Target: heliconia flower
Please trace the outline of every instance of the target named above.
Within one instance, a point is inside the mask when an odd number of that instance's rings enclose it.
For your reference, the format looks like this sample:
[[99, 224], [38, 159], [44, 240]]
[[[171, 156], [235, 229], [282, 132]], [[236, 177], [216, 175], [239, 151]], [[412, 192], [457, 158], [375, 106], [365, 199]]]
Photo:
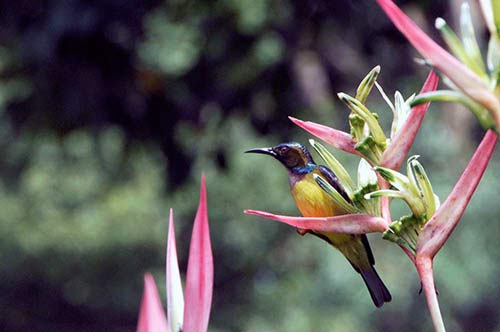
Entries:
[[[377, 66], [367, 74], [357, 89], [356, 96], [352, 97], [344, 93], [339, 93], [339, 98], [353, 111], [349, 117], [351, 132], [347, 133], [324, 125], [308, 121], [303, 121], [292, 117], [288, 118], [297, 125], [317, 137], [343, 151], [363, 157], [373, 165], [383, 165], [390, 168], [396, 169], [400, 167], [413, 143], [429, 104], [422, 102], [413, 108], [409, 105], [413, 100], [413, 96], [404, 100], [399, 92], [396, 92], [396, 102], [392, 104], [376, 81], [381, 68]], [[393, 122], [390, 139], [387, 139], [378, 122], [378, 117], [364, 105], [367, 96], [375, 84], [379, 90], [394, 114]], [[435, 73], [431, 71], [420, 93], [431, 92], [435, 90], [439, 79]]]
[[412, 212], [410, 216], [405, 216], [393, 222], [384, 234], [384, 238], [399, 244], [417, 268], [436, 332], [444, 332], [445, 329], [436, 295], [433, 273], [433, 258], [444, 244], [458, 223], [478, 185], [492, 155], [498, 136], [493, 130], [489, 130], [486, 134], [459, 180], [448, 197], [442, 205], [434, 194], [429, 180], [423, 168], [415, 158], [410, 158], [408, 164], [407, 177], [396, 171], [381, 167], [374, 167], [395, 189], [393, 190], [385, 189], [367, 194], [367, 198], [383, 196], [400, 198], [406, 201]]
[[170, 211], [169, 230], [167, 245], [166, 266], [166, 281], [168, 325], [153, 278], [148, 273], [145, 277], [145, 288], [138, 325], [138, 332], [181, 332], [207, 332], [212, 299], [213, 283], [213, 260], [208, 221], [205, 177], [203, 173], [201, 180], [199, 205], [193, 226], [186, 279], [186, 289], [183, 295], [177, 257], [174, 225], [173, 210]]
[[[467, 47], [463, 47], [456, 37], [450, 31], [446, 26], [443, 20], [438, 20], [438, 27], [444, 30], [443, 34], [445, 39], [454, 53], [461, 58], [464, 63], [446, 51], [428, 36], [408, 17], [390, 0], [376, 0], [394, 24], [410, 42], [426, 59], [430, 64], [442, 72], [452, 82], [454, 86], [475, 102], [483, 106], [494, 120], [497, 128], [500, 128], [500, 99], [491, 91], [498, 87], [498, 67], [490, 68], [491, 74], [491, 78], [488, 83], [486, 72], [483, 76], [482, 70], [483, 66], [478, 62], [480, 57], [477, 56], [475, 48], [470, 46], [473, 42], [469, 27], [465, 32], [464, 36], [467, 41]], [[467, 15], [464, 13], [462, 21], [467, 26]], [[497, 33], [492, 40], [498, 40]], [[462, 11], [467, 11], [469, 7], [464, 7]], [[498, 43], [494, 43], [497, 51], [498, 49]], [[473, 68], [469, 68], [466, 64], [468, 64]], [[490, 39], [490, 50], [492, 48]]]

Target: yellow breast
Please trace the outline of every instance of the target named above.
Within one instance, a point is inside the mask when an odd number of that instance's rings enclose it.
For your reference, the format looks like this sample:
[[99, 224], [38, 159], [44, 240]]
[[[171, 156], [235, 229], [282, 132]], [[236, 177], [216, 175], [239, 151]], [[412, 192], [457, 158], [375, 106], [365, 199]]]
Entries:
[[338, 208], [337, 210], [330, 196], [321, 189], [314, 179], [312, 173], [305, 175], [303, 179], [295, 183], [291, 190], [291, 193], [301, 214], [307, 217], [321, 217], [334, 216], [339, 214]]

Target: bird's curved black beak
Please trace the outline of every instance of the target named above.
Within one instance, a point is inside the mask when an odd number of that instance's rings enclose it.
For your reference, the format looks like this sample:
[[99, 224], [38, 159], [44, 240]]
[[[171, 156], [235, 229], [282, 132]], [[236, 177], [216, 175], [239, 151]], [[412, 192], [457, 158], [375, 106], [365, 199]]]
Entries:
[[275, 157], [277, 156], [275, 152], [274, 152], [272, 148], [257, 148], [255, 149], [251, 149], [244, 152], [247, 153], [251, 153], [264, 154], [269, 155]]

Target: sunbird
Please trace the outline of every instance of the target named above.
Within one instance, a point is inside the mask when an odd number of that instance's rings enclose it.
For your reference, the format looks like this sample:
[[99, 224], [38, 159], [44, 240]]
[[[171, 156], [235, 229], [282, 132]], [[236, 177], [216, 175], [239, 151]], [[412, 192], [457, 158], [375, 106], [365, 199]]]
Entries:
[[[328, 167], [316, 164], [306, 147], [296, 142], [278, 144], [274, 147], [253, 149], [246, 151], [246, 153], [258, 153], [272, 156], [283, 164], [288, 171], [291, 194], [301, 214], [305, 217], [326, 217], [347, 214], [344, 210], [336, 205], [334, 201], [319, 185], [314, 178], [313, 174], [319, 175], [331, 185], [347, 202], [353, 203], [335, 174]], [[327, 242], [337, 249], [345, 256], [352, 266], [362, 277], [367, 287], [371, 297], [376, 307], [380, 307], [386, 302], [391, 301], [391, 295], [376, 271], [374, 267], [375, 261], [366, 235], [344, 234], [311, 230], [306, 232], [315, 235]]]

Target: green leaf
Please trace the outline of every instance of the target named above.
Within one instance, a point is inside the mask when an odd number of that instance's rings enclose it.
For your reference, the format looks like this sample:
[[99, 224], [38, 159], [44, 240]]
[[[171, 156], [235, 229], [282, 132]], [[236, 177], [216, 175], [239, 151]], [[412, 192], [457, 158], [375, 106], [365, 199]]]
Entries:
[[353, 113], [349, 114], [350, 133], [355, 139], [358, 142], [362, 141], [365, 137], [364, 126], [365, 128], [365, 122], [360, 116]]
[[359, 152], [368, 160], [373, 164], [376, 165], [380, 164], [380, 160], [382, 156], [384, 150], [374, 140], [372, 136], [369, 136], [365, 138], [355, 146], [355, 150]]
[[423, 199], [424, 204], [426, 207], [426, 214], [429, 219], [435, 212], [436, 210], [436, 203], [435, 196], [433, 192], [432, 186], [424, 169], [422, 165], [418, 161], [416, 157], [414, 158], [410, 158], [409, 165], [415, 178], [417, 184]]
[[376, 143], [380, 145], [386, 145], [386, 137], [380, 125], [376, 116], [371, 112], [358, 100], [344, 93], [339, 93], [338, 96], [352, 111], [358, 115], [365, 121], [369, 128], [372, 136]]
[[361, 102], [363, 104], [365, 103], [367, 98], [373, 87], [380, 72], [380, 66], [378, 65], [372, 69], [366, 76], [362, 81], [358, 87], [355, 98]]
[[418, 190], [408, 177], [396, 171], [383, 167], [378, 166], [374, 168], [377, 172], [401, 193], [399, 196], [389, 191], [382, 191], [382, 195], [395, 195], [391, 197], [396, 197], [404, 199], [407, 204], [413, 213], [415, 215], [421, 217], [425, 212], [425, 207], [421, 197]]
[[486, 80], [489, 79], [485, 72], [481, 67], [481, 63], [477, 63], [475, 59], [470, 57], [466, 51], [462, 43], [455, 33], [447, 24], [445, 20], [441, 18], [437, 18], [435, 22], [435, 26], [441, 33], [441, 35], [453, 54], [468, 67], [477, 74], [477, 75]]
[[486, 71], [483, 59], [476, 38], [472, 21], [469, 3], [465, 2], [461, 5], [460, 20], [460, 27], [462, 39], [465, 51], [471, 60], [472, 60], [478, 65], [482, 72]]
[[497, 38], [500, 38], [500, 1], [496, 0], [491, 0], [491, 1], [493, 16], [494, 26], [495, 24], [497, 34]]
[[346, 213], [359, 213], [360, 211], [346, 201], [344, 197], [324, 179], [320, 176], [316, 174], [313, 174], [314, 179], [318, 184], [334, 201], [337, 206], [342, 209]]
[[387, 197], [404, 199], [406, 198], [405, 193], [397, 190], [383, 189], [381, 190], [374, 191], [372, 192], [364, 195], [364, 199], [369, 199], [381, 197]]
[[359, 209], [364, 212], [371, 215], [377, 216], [381, 216], [381, 200], [375, 197], [371, 199], [367, 199], [366, 196], [367, 195], [378, 190], [378, 183], [373, 184], [368, 184], [362, 187], [354, 194], [353, 199], [353, 204]]
[[373, 168], [385, 179], [392, 185], [399, 190], [405, 192], [409, 192], [410, 184], [410, 182], [408, 178], [404, 175], [394, 170], [387, 168], [379, 166], [377, 166]]
[[356, 189], [356, 188], [352, 179], [346, 170], [342, 165], [324, 146], [312, 139], [310, 139], [309, 142], [325, 162], [329, 168], [333, 171], [348, 194], [350, 198]]

